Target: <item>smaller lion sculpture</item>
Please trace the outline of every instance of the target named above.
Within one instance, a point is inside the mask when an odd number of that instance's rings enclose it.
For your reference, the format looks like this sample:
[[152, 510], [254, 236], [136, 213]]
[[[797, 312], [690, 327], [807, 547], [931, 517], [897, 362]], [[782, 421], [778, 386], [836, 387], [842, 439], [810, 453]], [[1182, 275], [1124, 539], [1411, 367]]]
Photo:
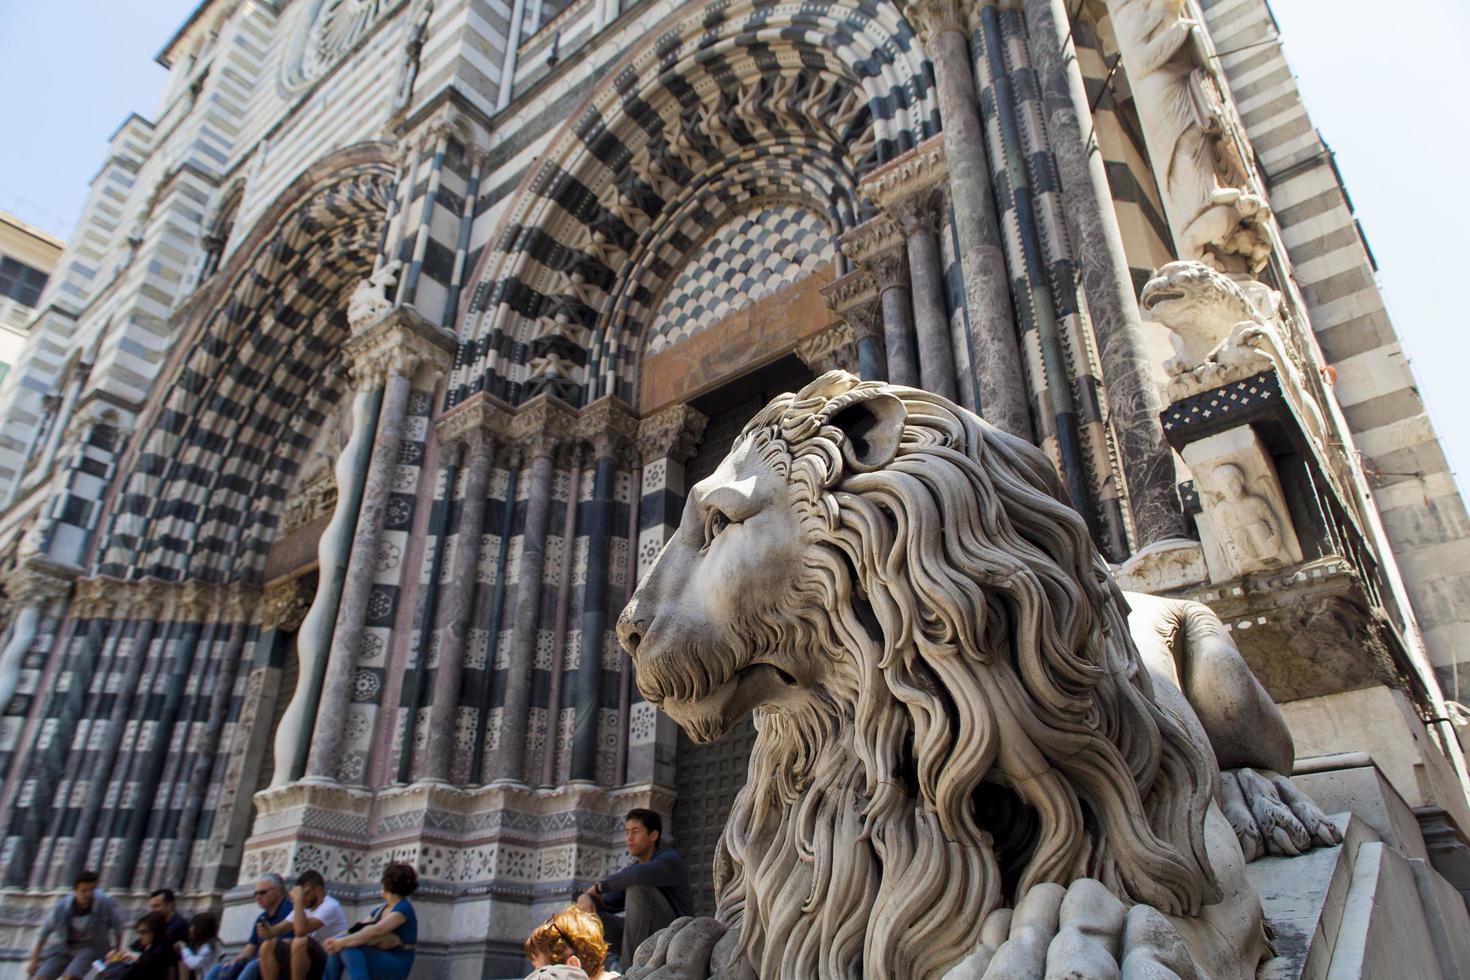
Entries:
[[639, 689], [698, 742], [711, 742], [753, 711], [757, 732], [746, 784], [733, 806], [715, 858], [716, 917], [679, 920], [639, 946], [627, 976], [638, 980], [701, 978], [957, 978], [1055, 975], [1250, 978], [1271, 950], [1259, 900], [1243, 874], [1249, 857], [1337, 842], [1337, 830], [1286, 778], [1294, 752], [1283, 720], [1209, 610], [1197, 604], [1120, 593], [1044, 453], [939, 396], [831, 372], [796, 393], [779, 396], [750, 421], [717, 471], [690, 490], [682, 523], [620, 617], [617, 632], [636, 665]]

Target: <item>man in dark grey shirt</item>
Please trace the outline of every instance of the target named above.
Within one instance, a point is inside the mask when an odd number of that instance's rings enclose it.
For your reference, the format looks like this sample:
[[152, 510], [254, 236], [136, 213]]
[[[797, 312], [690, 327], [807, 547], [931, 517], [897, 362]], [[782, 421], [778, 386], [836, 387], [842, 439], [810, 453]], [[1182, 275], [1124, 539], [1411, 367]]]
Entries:
[[687, 867], [673, 847], [661, 845], [662, 819], [657, 812], [640, 808], [629, 811], [625, 817], [625, 838], [628, 850], [637, 862], [592, 885], [576, 902], [585, 911], [597, 913], [602, 921], [605, 935], [610, 947], [617, 950], [620, 965], [625, 968], [630, 964], [633, 954], [644, 939], [681, 917], [695, 914]]

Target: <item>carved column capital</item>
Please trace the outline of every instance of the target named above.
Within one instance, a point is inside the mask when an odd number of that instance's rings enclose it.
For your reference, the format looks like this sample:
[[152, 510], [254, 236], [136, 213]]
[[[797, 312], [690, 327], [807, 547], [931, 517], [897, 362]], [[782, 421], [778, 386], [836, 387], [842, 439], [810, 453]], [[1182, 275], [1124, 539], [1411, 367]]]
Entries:
[[449, 371], [457, 345], [456, 339], [447, 331], [431, 323], [411, 307], [396, 307], [373, 322], [343, 345], [344, 354], [349, 358], [351, 371], [356, 384], [361, 387], [373, 387], [384, 383], [392, 375], [410, 378], [424, 365], [438, 374]]
[[[827, 329], [806, 337], [796, 345], [795, 353], [814, 373], [819, 375], [831, 370], [841, 369], [856, 372], [857, 360], [855, 351], [856, 335], [850, 324], [844, 318]], [[881, 308], [875, 305], [874, 309], [881, 317]]]
[[891, 219], [905, 237], [921, 230], [937, 231], [942, 217], [947, 211], [948, 167], [944, 149], [943, 135], [932, 138], [875, 170], [862, 180], [859, 187], [860, 193], [873, 202]]
[[522, 446], [531, 459], [554, 455], [558, 446], [567, 440], [574, 430], [578, 420], [575, 412], [559, 399], [547, 394], [542, 394], [519, 407], [510, 425], [510, 436], [518, 445]]
[[71, 613], [76, 619], [89, 619], [112, 618], [118, 607], [118, 588], [121, 584], [118, 580], [104, 577], [77, 579]]
[[668, 456], [682, 463], [692, 457], [708, 423], [708, 417], [691, 406], [680, 404], [663, 409], [638, 422], [637, 445], [645, 463]]
[[299, 627], [311, 605], [313, 594], [306, 587], [306, 576], [298, 576], [293, 578], [275, 582], [265, 588], [260, 603], [260, 624], [263, 628], [291, 631]]
[[905, 16], [914, 27], [926, 48], [942, 33], [952, 31], [963, 35], [967, 33], [967, 19], [959, 0], [911, 0], [905, 6]]
[[605, 396], [583, 409], [576, 422], [576, 435], [591, 445], [596, 457], [616, 455], [621, 451], [634, 445], [638, 434], [638, 419], [625, 403], [613, 396]]
[[514, 410], [499, 400], [481, 393], [477, 393], [437, 419], [435, 423], [436, 434], [441, 445], [450, 446], [462, 443], [470, 446], [476, 441], [487, 441], [498, 444], [510, 438], [511, 424]]
[[19, 565], [6, 575], [4, 582], [7, 595], [16, 606], [44, 604], [67, 595], [71, 589], [76, 574], [43, 559], [34, 557]]
[[904, 239], [897, 225], [887, 215], [880, 215], [850, 230], [841, 237], [839, 245], [844, 254], [855, 264], [868, 271], [876, 282], [880, 293], [889, 289], [907, 285]]
[[870, 337], [882, 339], [883, 329], [880, 295], [877, 283], [867, 271], [859, 269], [844, 276], [823, 287], [821, 293], [828, 308], [849, 325], [855, 342]]

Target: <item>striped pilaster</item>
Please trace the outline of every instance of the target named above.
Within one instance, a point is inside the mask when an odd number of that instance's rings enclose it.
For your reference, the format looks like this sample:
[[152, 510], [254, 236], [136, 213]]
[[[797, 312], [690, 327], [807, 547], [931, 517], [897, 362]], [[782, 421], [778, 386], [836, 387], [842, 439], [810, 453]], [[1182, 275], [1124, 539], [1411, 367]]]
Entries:
[[[639, 421], [638, 446], [643, 461], [638, 514], [636, 577], [641, 580], [676, 530], [683, 515], [688, 488], [685, 477], [685, 465], [701, 441], [708, 418], [687, 405], [675, 405]], [[673, 763], [678, 733], [672, 721], [639, 696], [634, 687], [627, 720], [627, 751], [625, 781], [630, 784], [650, 783], [672, 785]]]

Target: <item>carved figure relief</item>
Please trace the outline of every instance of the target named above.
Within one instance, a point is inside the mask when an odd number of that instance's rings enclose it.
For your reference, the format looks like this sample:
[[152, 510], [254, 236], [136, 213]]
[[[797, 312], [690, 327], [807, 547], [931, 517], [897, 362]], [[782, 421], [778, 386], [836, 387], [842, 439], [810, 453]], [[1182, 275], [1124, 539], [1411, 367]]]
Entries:
[[[754, 711], [757, 733], [747, 784], [735, 802], [715, 860], [716, 918], [684, 920], [640, 947], [626, 976], [810, 978], [1103, 975], [1122, 962], [1169, 962], [1177, 974], [1250, 979], [1267, 951], [1260, 901], [1242, 873], [1245, 860], [1337, 841], [1337, 830], [1286, 778], [1294, 753], [1284, 720], [1209, 609], [1196, 603], [1121, 593], [1108, 577], [1079, 515], [1058, 504], [1062, 491], [1046, 455], [939, 396], [832, 372], [759, 411], [713, 474], [690, 489], [685, 519], [640, 585], [617, 625], [643, 694], [699, 742], [713, 741]], [[1106, 934], [1107, 970], [1053, 937], [1067, 924], [1053, 912], [1063, 900]], [[1035, 926], [1027, 941], [1003, 942]]]
[[348, 327], [355, 333], [391, 310], [394, 302], [387, 297], [387, 290], [397, 284], [397, 272], [402, 266], [401, 260], [393, 259], [359, 282], [351, 295], [347, 310]]
[[1274, 368], [1300, 414], [1305, 431], [1318, 440], [1325, 438], [1327, 423], [1303, 369], [1303, 359], [1292, 342], [1282, 318], [1282, 298], [1279, 292], [1255, 280], [1237, 280], [1198, 261], [1169, 262], [1142, 288], [1139, 303], [1144, 317], [1169, 329], [1176, 354], [1163, 363], [1169, 379], [1164, 396], [1169, 403]]
[[1242, 426], [1187, 445], [1182, 454], [1194, 474], [1204, 507], [1200, 526], [1207, 566], [1214, 581], [1228, 581], [1246, 574], [1297, 563], [1303, 559], [1300, 546], [1287, 514], [1286, 504], [1271, 458], [1250, 426]]
[[1180, 255], [1222, 268], [1254, 272], [1264, 265], [1271, 246], [1259, 227], [1269, 214], [1266, 201], [1250, 191], [1244, 168], [1236, 165], [1228, 136], [1232, 121], [1208, 64], [1208, 50], [1188, 0], [1109, 0], [1108, 7], [1154, 169], [1159, 176], [1167, 213]]

